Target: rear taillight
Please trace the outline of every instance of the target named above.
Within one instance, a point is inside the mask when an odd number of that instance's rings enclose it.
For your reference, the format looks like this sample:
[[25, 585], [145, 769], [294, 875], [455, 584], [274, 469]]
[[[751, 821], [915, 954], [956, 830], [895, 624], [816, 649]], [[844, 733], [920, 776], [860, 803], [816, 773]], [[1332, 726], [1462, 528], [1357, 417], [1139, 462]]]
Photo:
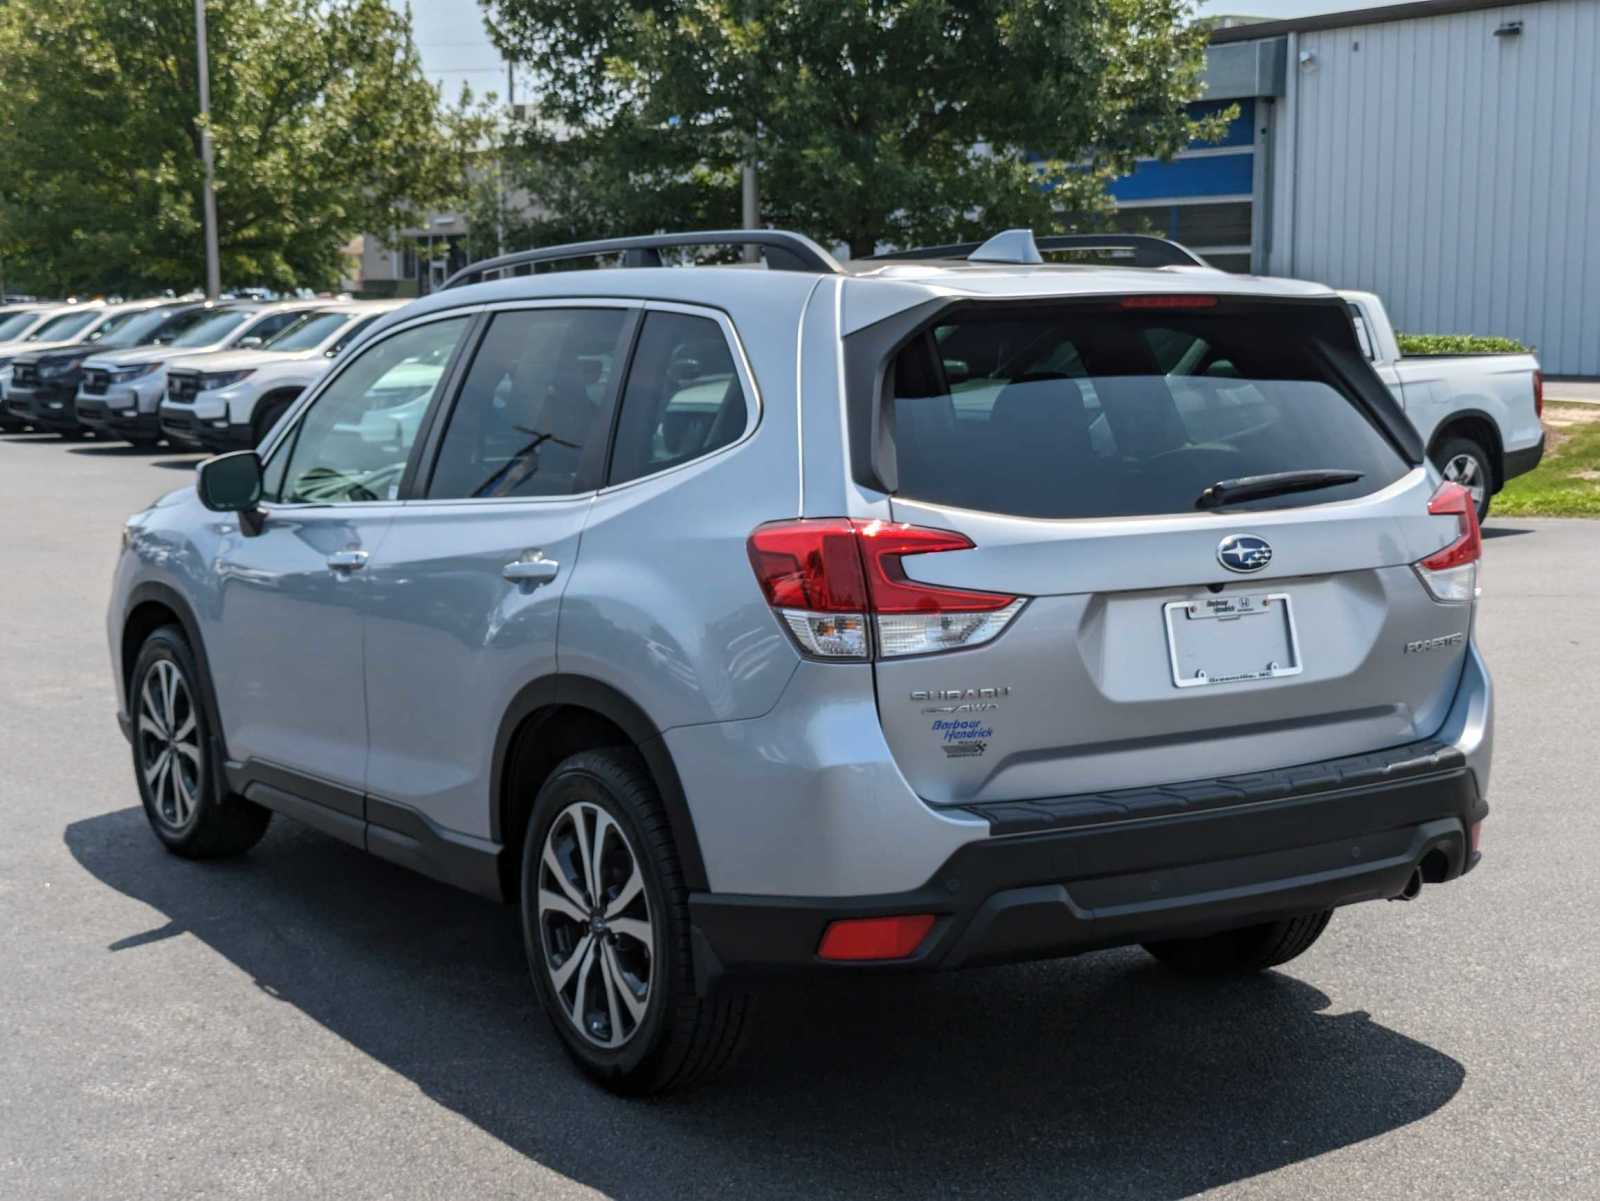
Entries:
[[977, 646], [998, 636], [1026, 601], [1013, 595], [938, 586], [908, 579], [901, 561], [907, 555], [971, 549], [974, 543], [959, 533], [894, 523], [828, 518], [778, 522], [757, 527], [748, 540], [749, 557], [764, 594], [805, 654], [825, 659], [857, 659], [901, 657]]
[[1542, 418], [1544, 403], [1544, 385], [1542, 370], [1536, 368], [1533, 373], [1533, 394], [1536, 417]]
[[1416, 564], [1417, 573], [1434, 600], [1449, 603], [1460, 603], [1473, 600], [1477, 594], [1478, 563], [1481, 557], [1481, 539], [1475, 503], [1469, 490], [1458, 483], [1447, 482], [1442, 484], [1430, 500], [1428, 510], [1430, 515], [1454, 516], [1458, 524], [1458, 535], [1455, 540]]

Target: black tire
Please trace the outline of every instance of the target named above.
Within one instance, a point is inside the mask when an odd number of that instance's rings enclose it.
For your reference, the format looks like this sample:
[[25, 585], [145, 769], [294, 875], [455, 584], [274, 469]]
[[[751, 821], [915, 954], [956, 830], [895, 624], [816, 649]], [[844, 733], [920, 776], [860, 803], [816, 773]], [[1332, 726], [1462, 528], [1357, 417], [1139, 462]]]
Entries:
[[160, 438], [139, 436], [141, 437], [128, 437], [124, 439], [131, 447], [141, 450], [154, 449], [159, 445]]
[[1146, 950], [1166, 966], [1189, 975], [1216, 976], [1252, 974], [1282, 965], [1302, 954], [1314, 944], [1328, 925], [1332, 910], [1319, 912], [1194, 938], [1168, 940], [1143, 944]]
[[259, 447], [267, 435], [292, 403], [292, 398], [265, 402], [252, 419], [251, 431], [254, 446]]
[[[526, 952], [536, 991], [559, 1038], [580, 1069], [607, 1089], [624, 1095], [641, 1095], [686, 1087], [708, 1079], [731, 1063], [743, 1040], [750, 998], [727, 987], [714, 987], [708, 997], [696, 994], [691, 954], [687, 891], [660, 797], [640, 757], [629, 748], [584, 751], [563, 761], [544, 783], [534, 804], [521, 857], [520, 902]], [[543, 855], [547, 839], [556, 828], [555, 846], [590, 809], [604, 813], [626, 839], [624, 846], [610, 833], [601, 833], [601, 850], [611, 846], [610, 872], [600, 872], [600, 931], [555, 912], [540, 915], [538, 896], [548, 868]], [[642, 880], [643, 908], [635, 900], [611, 919], [620, 922], [622, 913], [644, 914], [651, 943], [643, 1013], [627, 1032], [621, 1029], [630, 1020], [617, 1005], [607, 1015], [596, 1002], [590, 1037], [579, 1031], [597, 986], [608, 1001], [612, 969], [620, 972], [620, 957], [603, 964], [608, 942], [614, 955], [631, 946], [637, 963], [638, 947], [605, 930], [605, 897], [615, 898], [625, 883], [615, 878], [618, 849], [630, 853], [622, 867], [636, 863]], [[589, 934], [596, 942], [600, 972], [590, 972], [580, 960], [566, 984], [559, 987], [554, 976], [589, 944]], [[612, 1036], [610, 1021], [617, 1020], [620, 1044], [610, 1049], [598, 1041]], [[583, 893], [575, 865], [563, 855], [561, 865]], [[569, 987], [575, 989], [572, 1003], [563, 995]]]
[[1452, 468], [1452, 464], [1460, 465], [1470, 460], [1472, 478], [1459, 478], [1464, 485], [1472, 487], [1475, 480], [1481, 480], [1481, 494], [1477, 506], [1479, 523], [1483, 522], [1489, 511], [1498, 476], [1493, 467], [1490, 452], [1476, 440], [1462, 436], [1453, 436], [1443, 440], [1434, 450], [1431, 459], [1448, 480], [1463, 476], [1460, 467]]
[[[137, 787], [152, 830], [168, 851], [186, 858], [203, 859], [241, 854], [260, 841], [270, 822], [271, 812], [237, 795], [219, 793], [217, 767], [220, 747], [208, 718], [209, 681], [205, 679], [179, 627], [166, 625], [147, 636], [131, 673], [128, 706], [133, 727], [132, 750]], [[178, 684], [170, 690], [163, 687], [175, 672]], [[164, 749], [169, 767], [159, 768]], [[161, 733], [162, 724], [176, 738]]]

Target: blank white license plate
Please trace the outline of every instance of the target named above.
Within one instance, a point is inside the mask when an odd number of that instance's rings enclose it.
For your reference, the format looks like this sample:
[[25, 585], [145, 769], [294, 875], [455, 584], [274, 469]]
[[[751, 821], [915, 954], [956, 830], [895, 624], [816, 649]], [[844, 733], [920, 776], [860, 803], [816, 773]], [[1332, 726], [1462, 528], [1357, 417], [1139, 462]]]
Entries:
[[1202, 599], [1166, 603], [1164, 611], [1170, 662], [1175, 687], [1184, 688], [1212, 686], [1296, 675], [1303, 670], [1290, 596], [1284, 593], [1219, 595]]

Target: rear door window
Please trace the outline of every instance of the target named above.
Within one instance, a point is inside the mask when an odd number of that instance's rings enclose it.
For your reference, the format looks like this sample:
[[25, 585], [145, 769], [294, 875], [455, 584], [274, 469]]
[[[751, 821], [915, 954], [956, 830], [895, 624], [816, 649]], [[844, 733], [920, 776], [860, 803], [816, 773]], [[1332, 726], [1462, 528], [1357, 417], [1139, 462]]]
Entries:
[[748, 425], [749, 407], [723, 327], [714, 319], [677, 312], [653, 311], [645, 316], [623, 396], [608, 482], [616, 484], [665, 470], [725, 447], [741, 437]]
[[1401, 478], [1409, 467], [1334, 377], [1293, 310], [1264, 308], [1248, 314], [1190, 310], [1144, 312], [1047, 306], [996, 316], [970, 310], [934, 327], [902, 350], [894, 364], [892, 396], [899, 494], [911, 499], [1020, 516], [1054, 518], [1133, 516], [1194, 512], [1199, 494], [1221, 480], [1322, 467], [1358, 471], [1363, 477], [1352, 484], [1240, 503], [1230, 509], [1274, 509], [1325, 503], [1371, 494]]
[[427, 496], [434, 499], [496, 498], [566, 495], [594, 487], [609, 421], [611, 391], [627, 309], [572, 307], [505, 311], [495, 315], [474, 355], [439, 450]]

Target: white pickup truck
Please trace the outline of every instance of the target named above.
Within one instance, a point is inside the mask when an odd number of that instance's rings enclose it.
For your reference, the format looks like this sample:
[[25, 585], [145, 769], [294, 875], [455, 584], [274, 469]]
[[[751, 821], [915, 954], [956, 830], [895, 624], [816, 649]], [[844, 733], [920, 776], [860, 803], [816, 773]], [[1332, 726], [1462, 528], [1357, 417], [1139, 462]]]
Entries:
[[1341, 290], [1340, 295], [1347, 301], [1360, 343], [1374, 367], [1420, 433], [1430, 458], [1447, 478], [1468, 486], [1477, 504], [1480, 521], [1487, 513], [1491, 498], [1510, 479], [1536, 467], [1544, 451], [1542, 376], [1537, 359], [1530, 353], [1403, 356], [1385, 308], [1376, 294]]

